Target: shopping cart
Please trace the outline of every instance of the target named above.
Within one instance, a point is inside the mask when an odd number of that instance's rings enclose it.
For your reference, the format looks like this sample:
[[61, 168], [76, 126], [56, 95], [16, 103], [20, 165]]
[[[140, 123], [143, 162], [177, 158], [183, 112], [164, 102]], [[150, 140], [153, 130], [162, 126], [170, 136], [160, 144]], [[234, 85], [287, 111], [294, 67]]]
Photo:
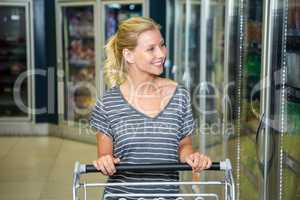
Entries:
[[[118, 186], [127, 186], [156, 185], [177, 185], [181, 186], [185, 185], [196, 186], [200, 185], [205, 186], [211, 185], [214, 186], [221, 186], [224, 191], [224, 200], [235, 200], [235, 188], [233, 176], [231, 163], [229, 159], [224, 160], [226, 161], [213, 162], [211, 167], [206, 170], [220, 170], [224, 172], [222, 180], [212, 181], [193, 181], [185, 182], [187, 181], [169, 182], [156, 182], [114, 183], [94, 183], [80, 182], [80, 175], [93, 172], [98, 172], [94, 166], [90, 164], [81, 164], [77, 161], [75, 164], [73, 178], [73, 186], [72, 190], [73, 196], [73, 200], [79, 200], [79, 190], [83, 190], [83, 194], [84, 200], [88, 199], [87, 198], [87, 189], [95, 187]], [[108, 197], [117, 197], [117, 199], [126, 199], [126, 197], [138, 197], [142, 196], [145, 198], [162, 199], [171, 197], [175, 199], [182, 199], [191, 197], [197, 200], [209, 199], [213, 199], [220, 200], [218, 193], [204, 193], [194, 192], [192, 193], [168, 194], [108, 194], [104, 196], [104, 200]], [[166, 164], [127, 164], [117, 165], [116, 168], [117, 172], [126, 171], [136, 172], [159, 171], [159, 172], [166, 171], [182, 171], [191, 170], [190, 166], [186, 164], [171, 164]]]

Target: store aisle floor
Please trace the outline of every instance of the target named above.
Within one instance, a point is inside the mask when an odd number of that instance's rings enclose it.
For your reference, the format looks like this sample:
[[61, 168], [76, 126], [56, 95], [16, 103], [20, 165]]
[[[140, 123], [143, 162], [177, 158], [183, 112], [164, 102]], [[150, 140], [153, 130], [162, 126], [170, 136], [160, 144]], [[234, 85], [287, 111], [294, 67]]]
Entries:
[[[75, 161], [78, 160], [82, 163], [89, 163], [96, 158], [96, 146], [94, 145], [53, 137], [0, 137], [0, 200], [68, 200], [72, 199], [71, 193], [72, 183], [72, 174]], [[92, 174], [83, 176], [83, 179], [87, 178], [92, 181], [97, 182], [104, 181], [105, 177], [99, 174]], [[96, 189], [89, 192], [89, 199], [101, 199], [100, 189]]]

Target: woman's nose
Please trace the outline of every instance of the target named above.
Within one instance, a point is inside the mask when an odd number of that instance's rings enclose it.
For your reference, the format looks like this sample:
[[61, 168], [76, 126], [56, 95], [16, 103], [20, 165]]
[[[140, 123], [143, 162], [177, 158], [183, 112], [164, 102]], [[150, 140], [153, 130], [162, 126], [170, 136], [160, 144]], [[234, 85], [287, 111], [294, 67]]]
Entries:
[[166, 56], [166, 52], [165, 47], [159, 47], [158, 49], [157, 47], [156, 56], [156, 57], [160, 58], [164, 58]]

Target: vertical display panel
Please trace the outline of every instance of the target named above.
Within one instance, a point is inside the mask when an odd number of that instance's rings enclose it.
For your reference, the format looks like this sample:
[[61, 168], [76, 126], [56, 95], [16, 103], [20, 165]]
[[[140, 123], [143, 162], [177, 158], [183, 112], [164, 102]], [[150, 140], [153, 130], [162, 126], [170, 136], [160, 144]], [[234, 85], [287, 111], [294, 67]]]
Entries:
[[[197, 125], [196, 135], [193, 140], [195, 145], [199, 148], [201, 152], [208, 154], [212, 159], [217, 160], [227, 157], [231, 159], [232, 163], [236, 163], [236, 145], [235, 141], [232, 137], [234, 133], [234, 101], [232, 92], [232, 88], [235, 83], [235, 77], [232, 73], [234, 72], [239, 59], [237, 55], [238, 45], [237, 41], [238, 36], [237, 29], [238, 24], [237, 7], [234, 3], [228, 4], [224, 1], [186, 0], [184, 1], [169, 1], [168, 5], [175, 3], [174, 10], [168, 13], [174, 13], [174, 20], [168, 19], [169, 23], [174, 22], [174, 31], [172, 32], [172, 24], [168, 25], [170, 34], [174, 33], [174, 63], [170, 77], [174, 77], [176, 81], [186, 86], [191, 92], [193, 110]], [[200, 176], [194, 175], [194, 180], [203, 180], [216, 179], [219, 174], [211, 174], [204, 172]], [[198, 188], [197, 191], [213, 191], [212, 187]], [[223, 113], [226, 104], [228, 112]], [[227, 120], [226, 127], [224, 121]], [[227, 40], [225, 46], [225, 37]], [[225, 61], [227, 67], [225, 68]]]
[[241, 103], [241, 115], [240, 124], [241, 122], [240, 139], [241, 153], [240, 166], [241, 174], [246, 175], [241, 177], [240, 186], [240, 196], [246, 199], [260, 199], [260, 193], [259, 195], [260, 188], [259, 179], [261, 174], [261, 170], [257, 162], [257, 145], [255, 139], [258, 126], [260, 122], [261, 106], [261, 92], [260, 88], [261, 84], [261, 72], [262, 40], [262, 12], [263, 2], [259, 0], [255, 1], [246, 1], [243, 13], [244, 22], [243, 25], [243, 49], [242, 53], [243, 57], [242, 70], [242, 78], [241, 82], [242, 86]]
[[[237, 56], [235, 59], [227, 59], [228, 62], [226, 72], [224, 68], [225, 62], [225, 44], [224, 39], [225, 35], [229, 34], [228, 39], [228, 46], [235, 47], [232, 41], [236, 39], [237, 34], [231, 33], [225, 33], [225, 14], [227, 8], [224, 1], [197, 1], [175, 1], [175, 21], [180, 23], [175, 23], [174, 40], [175, 40], [174, 57], [174, 65], [172, 68], [172, 77], [178, 82], [183, 84], [191, 91], [193, 107], [200, 132], [209, 136], [205, 139], [203, 138], [203, 144], [209, 145], [209, 143], [222, 143], [224, 130], [223, 124], [223, 115], [224, 99], [228, 100], [232, 97], [227, 96], [224, 92], [228, 88], [230, 84], [234, 84], [234, 77], [230, 75], [236, 65]], [[237, 51], [232, 51], [234, 48], [227, 48], [229, 57], [235, 55]], [[233, 114], [229, 115], [230, 117], [229, 121], [233, 119]], [[231, 24], [227, 26], [236, 26], [237, 24]], [[226, 135], [230, 132], [226, 130]], [[228, 110], [233, 112], [232, 108]], [[227, 77], [225, 82], [225, 76]], [[234, 16], [229, 17], [234, 18]]]
[[94, 11], [93, 6], [87, 5], [80, 6], [68, 6], [62, 8], [62, 27], [63, 49], [63, 56], [64, 84], [64, 119], [68, 121], [87, 122], [89, 118], [90, 111], [95, 103], [95, 54], [94, 21]]
[[175, 44], [174, 53], [174, 65], [172, 68], [172, 77], [177, 81], [185, 85], [190, 88], [192, 88], [195, 86], [191, 86], [191, 83], [199, 84], [199, 67], [200, 59], [199, 55], [200, 51], [200, 20], [194, 20], [201, 15], [201, 6], [200, 1], [195, 1], [189, 5], [188, 3], [188, 8], [191, 10], [187, 14], [187, 6], [186, 1], [179, 1], [175, 3], [175, 8], [174, 15], [175, 19], [173, 23], [174, 23], [175, 30], [173, 31]]
[[286, 64], [285, 68], [286, 72], [286, 111], [285, 115], [286, 119], [286, 132], [283, 137], [283, 161], [282, 165], [283, 171], [283, 178], [282, 176], [283, 184], [282, 186], [283, 190], [283, 199], [300, 199], [300, 151], [299, 147], [300, 143], [300, 128], [299, 124], [300, 116], [300, 2], [296, 0], [290, 0], [286, 2], [287, 9], [286, 18], [287, 20], [285, 25], [286, 31], [286, 37], [285, 52], [284, 49], [286, 62], [282, 64]]
[[[0, 5], [0, 25], [1, 29], [0, 34], [0, 118], [15, 117], [27, 117], [28, 115], [29, 84], [28, 77], [26, 73], [29, 68], [28, 63], [29, 63], [28, 42], [28, 31], [27, 33], [28, 20], [26, 16], [26, 6], [12, 6]], [[20, 75], [25, 78], [20, 79]]]
[[105, 13], [105, 41], [114, 34], [117, 30], [118, 24], [123, 20], [136, 16], [142, 16], [143, 14], [143, 7], [141, 3], [112, 3], [114, 2], [109, 3], [107, 2], [104, 7]]

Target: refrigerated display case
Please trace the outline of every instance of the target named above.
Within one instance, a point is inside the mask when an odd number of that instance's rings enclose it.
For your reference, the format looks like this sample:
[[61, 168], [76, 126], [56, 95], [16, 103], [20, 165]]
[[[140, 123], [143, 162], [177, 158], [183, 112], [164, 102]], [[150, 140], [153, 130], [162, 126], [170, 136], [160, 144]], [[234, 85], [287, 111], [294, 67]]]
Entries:
[[247, 174], [247, 179], [241, 179], [241, 198], [247, 199], [288, 199], [299, 199], [299, 187], [300, 163], [298, 147], [299, 145], [299, 130], [297, 126], [300, 114], [299, 107], [299, 96], [296, 94], [300, 87], [298, 65], [297, 67], [299, 52], [296, 45], [298, 41], [297, 36], [298, 29], [297, 20], [295, 20], [297, 9], [300, 4], [295, 1], [288, 1], [272, 0], [270, 1], [250, 1], [246, 3], [244, 21], [245, 32], [244, 39], [244, 61], [243, 90], [247, 92], [242, 95], [243, 103], [241, 117], [241, 123], [243, 126], [241, 134], [241, 153], [241, 173]]
[[64, 82], [64, 120], [77, 121], [83, 120], [89, 118], [89, 113], [91, 108], [95, 102], [94, 85], [95, 87], [95, 59], [94, 16], [94, 9], [92, 5], [84, 5], [80, 6], [68, 6], [62, 7], [62, 34], [63, 48], [62, 56], [63, 60]]
[[[198, 105], [194, 108], [197, 117], [201, 116], [201, 108], [209, 109], [213, 108], [221, 114], [215, 118], [222, 118], [222, 128], [229, 120], [235, 125], [233, 137], [228, 139], [225, 137], [210, 143], [212, 136], [208, 134], [200, 135], [199, 145], [204, 152], [212, 148], [213, 155], [222, 156], [227, 153], [235, 163], [237, 186], [237, 198], [245, 200], [262, 199], [299, 199], [300, 152], [297, 147], [299, 143], [300, 95], [299, 46], [300, 36], [299, 11], [300, 5], [298, 1], [281, 1], [277, 0], [265, 1], [260, 0], [250, 1], [219, 1], [197, 0], [174, 1], [169, 0], [169, 5], [175, 4], [174, 9], [168, 16], [174, 16], [174, 20], [168, 20], [168, 26], [173, 31], [171, 22], [175, 23], [174, 36], [175, 41], [173, 74], [176, 80], [185, 84], [192, 92], [195, 84], [208, 81], [221, 88], [232, 82], [234, 89], [224, 90], [219, 93], [222, 101], [215, 97], [213, 101], [204, 97], [211, 94], [209, 88], [203, 93], [201, 101], [193, 100]], [[223, 101], [228, 95], [233, 105], [233, 118], [230, 114]], [[201, 119], [202, 123], [210, 122], [211, 118], [204, 115]], [[226, 14], [230, 5], [234, 5], [231, 14]], [[232, 27], [228, 26], [230, 15], [233, 22]], [[227, 33], [231, 29], [236, 36]], [[201, 33], [197, 36], [199, 29]], [[223, 105], [225, 109], [220, 109]], [[222, 130], [217, 127], [218, 131]]]
[[261, 184], [259, 183], [260, 173], [257, 163], [256, 148], [255, 138], [257, 129], [260, 122], [261, 104], [260, 106], [261, 98], [261, 90], [254, 91], [253, 89], [259, 87], [262, 71], [261, 67], [262, 45], [262, 13], [263, 1], [259, 0], [255, 1], [248, 1], [244, 4], [246, 5], [243, 11], [243, 17], [244, 21], [243, 26], [243, 53], [242, 51], [243, 58], [242, 79], [241, 81], [242, 85], [241, 104], [241, 118], [240, 140], [241, 156], [240, 162], [241, 174], [245, 174], [245, 176], [241, 178], [240, 189], [240, 196], [246, 199], [260, 199], [259, 193]]
[[[197, 133], [193, 139], [195, 147], [198, 147], [201, 152], [206, 153], [213, 159], [220, 159], [226, 157], [230, 157], [234, 164], [236, 161], [236, 148], [234, 140], [230, 140], [234, 133], [234, 124], [233, 107], [234, 103], [233, 94], [230, 93], [235, 81], [235, 76], [231, 74], [236, 70], [238, 42], [236, 42], [239, 36], [237, 31], [238, 23], [238, 15], [236, 2], [219, 0], [188, 0], [174, 1], [170, 0], [167, 5], [172, 5], [167, 12], [169, 17], [174, 17], [174, 19], [167, 19], [168, 23], [167, 36], [174, 39], [174, 59], [172, 69], [172, 76], [178, 82], [185, 85], [190, 91], [192, 96], [192, 103], [194, 114], [197, 124]], [[204, 180], [217, 177], [217, 175], [207, 175], [203, 172], [199, 177], [195, 176], [195, 180]], [[199, 188], [202, 192], [206, 188]], [[173, 32], [174, 36], [170, 36]], [[206, 190], [211, 192], [211, 189]]]
[[[224, 1], [208, 1], [194, 0], [186, 1], [169, 1], [169, 4], [175, 3], [174, 10], [168, 11], [175, 13], [168, 16], [174, 16], [175, 20], [173, 20], [174, 25], [174, 57], [173, 76], [176, 81], [185, 85], [190, 91], [192, 95], [194, 114], [198, 124], [201, 133], [209, 135], [211, 142], [208, 142], [208, 138], [199, 139], [202, 141], [200, 146], [206, 145], [208, 146], [212, 143], [222, 143], [222, 135], [229, 135], [233, 133], [223, 124], [225, 117], [229, 125], [232, 125], [233, 115], [232, 111], [233, 99], [230, 90], [235, 80], [232, 74], [236, 66], [236, 51], [238, 43], [234, 42], [238, 37], [237, 32], [232, 32], [237, 30], [237, 5], [234, 3], [226, 5]], [[227, 107], [226, 114], [222, 112]], [[213, 127], [213, 130], [210, 129], [206, 127]]]
[[282, 136], [282, 146], [283, 156], [282, 167], [283, 171], [282, 178], [283, 189], [282, 194], [283, 199], [300, 199], [300, 152], [299, 148], [300, 142], [300, 128], [299, 124], [300, 116], [300, 45], [300, 2], [296, 0], [290, 0], [286, 2], [286, 11], [285, 16], [287, 20], [283, 27], [285, 28], [286, 38], [286, 44], [283, 44], [283, 50], [285, 58], [286, 63], [282, 63], [282, 67], [286, 70], [286, 94], [285, 98], [286, 114], [286, 132]]
[[31, 113], [29, 112], [32, 105], [31, 102], [31, 82], [29, 74], [31, 67], [31, 50], [32, 46], [30, 38], [29, 8], [28, 3], [0, 3], [0, 24], [1, 28], [0, 37], [0, 120], [7, 120], [11, 121], [12, 119], [31, 120]]
[[225, 13], [227, 8], [225, 8], [225, 2], [221, 1], [206, 1], [195, 0], [191, 1], [175, 1], [174, 21], [179, 22], [174, 24], [175, 28], [174, 35], [175, 46], [174, 49], [174, 65], [172, 68], [172, 76], [177, 81], [183, 84], [194, 93], [200, 96], [206, 93], [207, 98], [212, 97], [209, 99], [197, 99], [196, 104], [197, 115], [201, 115], [201, 118], [204, 123], [208, 122], [211, 123], [220, 122], [220, 114], [222, 111], [222, 107], [220, 107], [222, 99], [225, 95], [223, 93], [224, 75], [228, 76], [223, 67], [224, 63], [224, 51], [225, 45], [224, 41], [225, 33]]

